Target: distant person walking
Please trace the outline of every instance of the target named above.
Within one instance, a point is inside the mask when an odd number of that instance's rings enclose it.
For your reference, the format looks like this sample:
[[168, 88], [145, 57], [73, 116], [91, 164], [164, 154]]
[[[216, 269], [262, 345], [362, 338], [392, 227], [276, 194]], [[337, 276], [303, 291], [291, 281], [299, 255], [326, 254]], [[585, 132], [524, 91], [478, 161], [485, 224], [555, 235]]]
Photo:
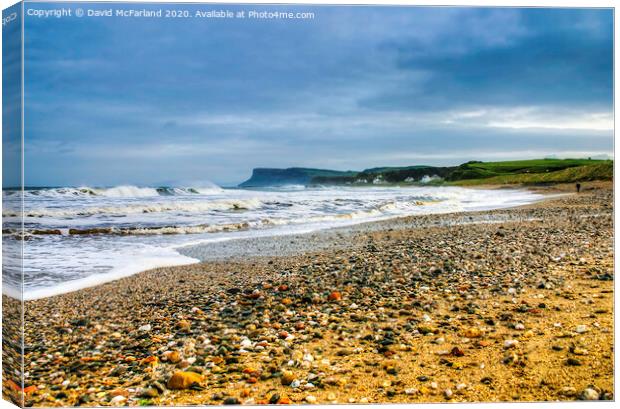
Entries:
[[580, 183], [576, 183], [576, 189], [577, 193], [580, 193], [581, 188], [581, 184]]

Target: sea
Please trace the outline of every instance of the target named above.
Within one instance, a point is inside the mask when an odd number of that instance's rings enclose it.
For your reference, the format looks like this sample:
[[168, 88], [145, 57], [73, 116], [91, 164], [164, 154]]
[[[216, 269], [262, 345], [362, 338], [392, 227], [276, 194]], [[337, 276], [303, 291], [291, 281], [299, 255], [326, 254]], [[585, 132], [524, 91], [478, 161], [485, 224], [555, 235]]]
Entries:
[[419, 186], [309, 187], [295, 185], [257, 189], [223, 188], [207, 182], [199, 186], [183, 187], [153, 187], [121, 186], [101, 188], [89, 187], [65, 187], [26, 189], [23, 194], [24, 241], [15, 232], [20, 223], [22, 191], [3, 190], [3, 290], [5, 294], [28, 300], [52, 296], [107, 282], [152, 268], [195, 263], [199, 261], [183, 255], [179, 250], [186, 246], [220, 241], [306, 233], [324, 229], [404, 216], [497, 209], [532, 203], [540, 199], [541, 195], [521, 189], [473, 189], [443, 186]]

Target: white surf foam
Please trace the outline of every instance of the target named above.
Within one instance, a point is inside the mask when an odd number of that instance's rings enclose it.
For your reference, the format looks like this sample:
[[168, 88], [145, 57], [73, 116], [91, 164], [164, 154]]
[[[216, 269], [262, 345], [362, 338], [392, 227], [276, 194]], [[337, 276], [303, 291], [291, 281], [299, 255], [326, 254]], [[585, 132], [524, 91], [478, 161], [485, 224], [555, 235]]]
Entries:
[[[64, 191], [55, 197], [34, 193], [26, 203], [26, 230], [31, 230], [61, 229], [62, 235], [45, 234], [35, 235], [25, 242], [25, 290], [27, 299], [39, 298], [75, 290], [128, 276], [151, 268], [191, 263], [197, 261], [181, 255], [176, 249], [189, 245], [242, 238], [292, 234], [411, 215], [497, 209], [530, 203], [543, 197], [526, 190], [490, 190], [424, 186], [420, 187], [386, 187], [301, 189], [297, 187], [259, 191], [205, 187], [206, 192], [192, 191], [158, 190], [154, 196], [152, 188], [118, 187], [109, 189], [108, 195], [84, 193], [77, 197]], [[70, 229], [101, 229], [98, 234], [67, 234]], [[64, 188], [54, 189], [56, 194]]]
[[71, 280], [55, 285], [44, 287], [24, 289], [23, 297], [25, 301], [49, 297], [72, 292], [128, 277], [140, 272], [156, 268], [177, 266], [193, 264], [199, 262], [199, 260], [185, 256], [171, 249], [157, 249], [157, 254], [153, 254], [148, 256], [138, 257], [126, 260], [119, 259], [119, 265], [105, 273], [93, 274], [80, 279]]

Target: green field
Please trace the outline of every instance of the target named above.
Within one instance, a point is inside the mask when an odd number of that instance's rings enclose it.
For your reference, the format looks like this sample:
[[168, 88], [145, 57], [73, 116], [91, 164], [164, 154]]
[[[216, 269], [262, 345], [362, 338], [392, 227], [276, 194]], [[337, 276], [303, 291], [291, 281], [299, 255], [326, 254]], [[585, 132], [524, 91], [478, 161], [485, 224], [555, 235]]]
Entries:
[[461, 174], [459, 169], [456, 173], [460, 178], [455, 179], [453, 174], [449, 183], [462, 186], [488, 184], [528, 184], [551, 183], [571, 183], [598, 180], [613, 180], [613, 161], [609, 160], [568, 159], [564, 160], [550, 159], [521, 161], [501, 162], [469, 163], [460, 166], [466, 167]]

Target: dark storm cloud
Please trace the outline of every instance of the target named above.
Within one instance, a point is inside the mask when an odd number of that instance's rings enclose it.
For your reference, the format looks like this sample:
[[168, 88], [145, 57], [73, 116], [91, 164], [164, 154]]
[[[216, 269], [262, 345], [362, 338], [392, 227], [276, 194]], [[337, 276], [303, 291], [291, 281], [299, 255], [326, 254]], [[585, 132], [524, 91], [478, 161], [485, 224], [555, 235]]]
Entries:
[[256, 166], [308, 166], [347, 169], [389, 165], [452, 164], [472, 159], [504, 159], [541, 156], [549, 154], [580, 156], [611, 153], [613, 141], [612, 116], [612, 10], [268, 6], [226, 6], [233, 10], [252, 8], [315, 12], [315, 19], [299, 21], [229, 20], [179, 20], [102, 18], [64, 19], [26, 19], [26, 136], [27, 184], [155, 184], [161, 181], [206, 179], [228, 184], [242, 181]]

